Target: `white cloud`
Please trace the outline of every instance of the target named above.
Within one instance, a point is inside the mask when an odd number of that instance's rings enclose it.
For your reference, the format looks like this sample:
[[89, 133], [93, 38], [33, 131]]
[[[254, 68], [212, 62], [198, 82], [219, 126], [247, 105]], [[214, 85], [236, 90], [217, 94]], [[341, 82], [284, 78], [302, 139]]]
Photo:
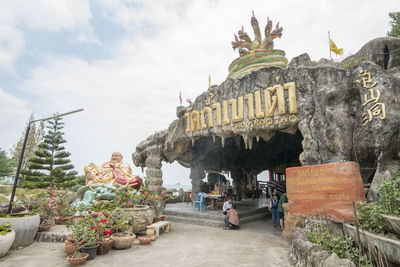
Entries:
[[[267, 15], [276, 23], [279, 19], [284, 29], [283, 37], [275, 42], [275, 48], [286, 50], [288, 59], [307, 51], [314, 60], [329, 56], [327, 33], [329, 29], [336, 43], [347, 51], [355, 52], [370, 39], [384, 35], [388, 28], [388, 12], [395, 9], [397, 1], [389, 1], [383, 5], [377, 1], [372, 1], [367, 5], [362, 2], [336, 1], [334, 6], [330, 1], [294, 1], [277, 3], [260, 1], [141, 1], [96, 1], [103, 6], [103, 15], [128, 30], [128, 34], [118, 41], [112, 52], [113, 58], [89, 62], [82, 58], [68, 57], [61, 55], [49, 55], [41, 65], [32, 70], [20, 85], [21, 89], [34, 95], [31, 106], [37, 115], [48, 115], [54, 112], [63, 112], [84, 106], [85, 112], [65, 117], [67, 146], [72, 153], [73, 162], [79, 171], [89, 162], [100, 163], [105, 162], [113, 151], [122, 151], [127, 162], [131, 163], [130, 156], [139, 142], [155, 131], [165, 129], [175, 117], [175, 107], [179, 104], [178, 95], [181, 90], [184, 98], [194, 98], [207, 88], [209, 73], [213, 84], [219, 84], [226, 78], [228, 65], [238, 56], [230, 46], [234, 34], [243, 24], [249, 35], [253, 35], [250, 24], [251, 9], [255, 11], [261, 27], [265, 26]], [[84, 5], [82, 11], [67, 17], [65, 10], [70, 10], [70, 5], [65, 4], [57, 10], [63, 19], [58, 20], [57, 28], [83, 25], [90, 17], [90, 10]], [[173, 183], [187, 176], [187, 170], [182, 172], [173, 165], [166, 168], [166, 179]], [[57, 18], [36, 19], [28, 17], [33, 28], [44, 27], [46, 22]]]
[[24, 126], [27, 122], [31, 113], [31, 111], [28, 107], [26, 102], [12, 95], [5, 92], [0, 88], [0, 124], [1, 128], [0, 133], [0, 148], [7, 150], [11, 149], [21, 136], [23, 132]]
[[22, 29], [26, 29], [30, 31], [46, 31], [55, 32], [64, 29], [76, 29], [76, 38], [72, 41], [83, 43], [90, 43], [101, 44], [93, 32], [89, 21], [91, 18], [90, 4], [89, 0], [38, 0], [34, 1], [26, 0], [8, 0], [0, 2], [0, 11], [2, 15], [0, 19], [0, 71], [3, 70], [9, 73], [14, 73], [14, 66], [15, 60], [23, 54], [25, 46], [24, 33]]

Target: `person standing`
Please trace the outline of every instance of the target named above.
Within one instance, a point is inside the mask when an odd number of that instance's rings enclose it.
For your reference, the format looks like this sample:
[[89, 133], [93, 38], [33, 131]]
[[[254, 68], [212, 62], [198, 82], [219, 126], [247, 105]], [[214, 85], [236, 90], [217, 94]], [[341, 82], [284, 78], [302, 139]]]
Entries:
[[273, 227], [280, 227], [279, 222], [278, 206], [279, 204], [279, 196], [277, 193], [277, 189], [275, 188], [273, 188], [272, 194], [268, 200], [268, 206], [270, 211], [271, 211], [273, 223]]
[[286, 193], [284, 192], [281, 196], [278, 205], [278, 210], [277, 208], [278, 214], [280, 221], [281, 230], [284, 230], [285, 226], [284, 221], [284, 212], [283, 203], [287, 203], [288, 201], [288, 199]]

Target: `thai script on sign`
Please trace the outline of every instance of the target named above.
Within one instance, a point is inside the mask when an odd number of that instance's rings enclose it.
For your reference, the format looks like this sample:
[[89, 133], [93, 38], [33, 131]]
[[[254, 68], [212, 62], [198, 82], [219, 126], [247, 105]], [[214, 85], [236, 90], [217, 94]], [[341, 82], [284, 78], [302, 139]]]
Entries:
[[[186, 132], [189, 133], [215, 127], [220, 127], [224, 125], [230, 125], [234, 128], [247, 128], [267, 126], [274, 124], [280, 124], [289, 122], [293, 123], [297, 121], [296, 87], [294, 82], [289, 82], [282, 85], [278, 84], [267, 88], [264, 90], [260, 90], [235, 98], [216, 103], [210, 103], [217, 93], [210, 93], [210, 98], [205, 101], [205, 106], [201, 111], [188, 108], [185, 114], [186, 122]], [[287, 91], [288, 104], [286, 109], [285, 92]], [[245, 116], [245, 108], [247, 111], [247, 116]], [[280, 77], [276, 77], [277, 82]], [[278, 116], [275, 115], [277, 109]]]
[[362, 121], [364, 126], [370, 122], [375, 116], [382, 120], [386, 119], [386, 114], [385, 103], [378, 102], [381, 96], [381, 92], [376, 89], [371, 89], [376, 86], [377, 82], [372, 80], [371, 73], [365, 70], [361, 69], [359, 78], [355, 82], [362, 84], [363, 88], [369, 89], [364, 95], [362, 106], [368, 107], [365, 113], [362, 114]]

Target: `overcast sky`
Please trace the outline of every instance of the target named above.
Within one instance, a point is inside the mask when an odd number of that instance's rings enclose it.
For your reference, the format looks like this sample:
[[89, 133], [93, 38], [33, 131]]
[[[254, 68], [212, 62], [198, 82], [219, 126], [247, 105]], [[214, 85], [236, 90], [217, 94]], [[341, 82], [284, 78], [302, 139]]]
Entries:
[[[242, 25], [253, 36], [250, 24], [251, 11], [253, 10], [263, 30], [268, 16], [275, 23], [279, 21], [284, 30], [282, 38], [275, 41], [275, 48], [285, 50], [289, 60], [307, 51], [313, 61], [329, 57], [328, 30], [338, 47], [343, 47], [345, 56], [355, 53], [368, 41], [374, 38], [385, 36], [390, 27], [388, 13], [392, 11], [399, 11], [399, 0], [371, 1], [328, 0], [302, 1], [252, 1], [214, 0], [182, 1], [52, 0], [1, 0], [0, 6], [0, 148], [8, 150], [19, 140], [31, 112], [38, 118], [81, 108], [85, 111], [64, 118], [66, 147], [77, 170], [81, 173], [84, 166], [91, 162], [98, 164], [108, 161], [113, 151], [121, 151], [126, 162], [132, 165], [135, 173], [143, 175], [140, 169], [133, 166], [131, 155], [138, 143], [156, 131], [165, 129], [176, 117], [176, 107], [179, 103], [179, 91], [183, 97], [193, 99], [208, 87], [208, 75], [212, 75], [212, 84], [220, 84], [228, 74], [228, 65], [239, 55], [230, 48], [233, 35]], [[188, 170], [176, 164], [163, 164], [164, 183], [190, 183]]]

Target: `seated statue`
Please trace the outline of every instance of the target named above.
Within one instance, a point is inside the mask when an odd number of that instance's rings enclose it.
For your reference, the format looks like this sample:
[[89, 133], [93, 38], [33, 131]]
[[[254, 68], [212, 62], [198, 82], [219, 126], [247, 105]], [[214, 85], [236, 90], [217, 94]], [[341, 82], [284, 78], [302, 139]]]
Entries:
[[79, 199], [72, 204], [75, 209], [81, 206], [86, 207], [91, 207], [96, 203], [106, 202], [114, 199], [116, 195], [115, 192], [121, 189], [129, 187], [138, 190], [142, 183], [142, 179], [138, 176], [132, 174], [132, 170], [128, 164], [122, 162], [122, 154], [119, 152], [114, 152], [110, 161], [98, 166], [92, 163], [85, 167], [84, 170], [86, 177], [86, 185], [77, 191]]
[[96, 166], [95, 164], [91, 163], [83, 169], [86, 176], [86, 185], [99, 184], [106, 184], [111, 185], [115, 183], [121, 185], [125, 188], [130, 187], [137, 189], [139, 189], [142, 183], [142, 179], [138, 176], [132, 174], [132, 170], [128, 164], [122, 162], [123, 155], [119, 152], [114, 152], [111, 157], [110, 161], [105, 163], [100, 166]]

